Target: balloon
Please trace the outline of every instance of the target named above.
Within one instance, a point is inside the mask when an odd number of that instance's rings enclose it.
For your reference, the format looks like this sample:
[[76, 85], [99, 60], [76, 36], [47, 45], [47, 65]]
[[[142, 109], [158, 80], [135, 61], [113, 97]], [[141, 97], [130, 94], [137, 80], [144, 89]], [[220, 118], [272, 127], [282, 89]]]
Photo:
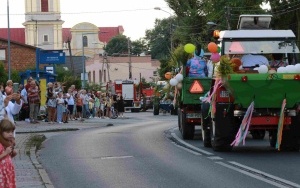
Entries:
[[179, 73], [179, 75], [178, 73], [175, 77], [175, 79], [179, 82], [183, 80], [183, 75]]
[[171, 79], [172, 75], [172, 73], [171, 72], [167, 72], [165, 73], [165, 77], [167, 80]]
[[212, 53], [211, 57], [210, 58], [213, 63], [216, 63], [220, 61], [220, 54], [216, 53]]
[[176, 86], [178, 83], [178, 81], [174, 78], [173, 77], [170, 81], [170, 85], [172, 86]]
[[296, 64], [295, 67], [296, 73], [300, 73], [300, 64]]
[[286, 72], [289, 73], [296, 73], [296, 70], [294, 65], [289, 65], [287, 66], [286, 67]]
[[277, 73], [286, 73], [286, 68], [284, 67], [280, 67], [277, 69]]
[[208, 50], [212, 53], [217, 53], [218, 51], [218, 46], [215, 44], [217, 43], [211, 42], [208, 44]]
[[178, 88], [176, 89], [182, 89], [182, 83], [178, 83], [176, 87]]
[[196, 47], [196, 46], [190, 43], [189, 43], [184, 46], [184, 50], [188, 53], [193, 53], [195, 51]]
[[260, 65], [258, 68], [258, 72], [261, 73], [267, 73], [268, 71], [268, 67], [265, 65]]

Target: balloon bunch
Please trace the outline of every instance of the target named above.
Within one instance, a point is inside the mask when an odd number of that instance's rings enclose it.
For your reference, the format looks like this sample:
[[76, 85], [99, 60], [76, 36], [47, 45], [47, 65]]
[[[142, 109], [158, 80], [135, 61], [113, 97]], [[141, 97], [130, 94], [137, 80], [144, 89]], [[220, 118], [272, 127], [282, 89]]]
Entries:
[[181, 89], [182, 87], [182, 83], [181, 83], [183, 79], [183, 75], [180, 73], [178, 73], [175, 77], [170, 80], [170, 84], [171, 86], [175, 86], [178, 88], [176, 89]]
[[218, 47], [216, 43], [212, 42], [211, 41], [208, 45], [208, 49], [210, 53], [211, 52], [212, 53], [210, 58], [213, 63], [216, 63], [220, 61], [220, 56], [219, 51], [220, 53], [220, 48]]

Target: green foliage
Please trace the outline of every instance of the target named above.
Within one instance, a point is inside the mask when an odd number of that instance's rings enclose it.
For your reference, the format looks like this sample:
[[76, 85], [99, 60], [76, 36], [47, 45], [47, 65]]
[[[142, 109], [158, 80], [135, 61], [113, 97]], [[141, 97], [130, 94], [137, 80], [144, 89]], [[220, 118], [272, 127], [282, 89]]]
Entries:
[[186, 64], [186, 63], [189, 58], [190, 54], [189, 54], [184, 51], [184, 47], [185, 46], [181, 45], [177, 47], [171, 55], [171, 60], [170, 58], [169, 64], [174, 67], [179, 68], [181, 66]]
[[4, 84], [2, 85], [6, 84], [7, 80], [8, 80], [8, 76], [5, 70], [3, 61], [1, 62], [0, 63], [0, 84]]
[[109, 54], [107, 55], [118, 54], [128, 54], [128, 38], [124, 35], [118, 35], [114, 37], [106, 44], [105, 51]]
[[104, 91], [104, 90], [100, 88], [102, 88], [101, 85], [92, 83], [93, 84], [88, 84], [86, 89], [90, 91]]
[[169, 62], [169, 59], [161, 59], [160, 62], [160, 68], [158, 70], [159, 75], [161, 79], [161, 80], [165, 80], [165, 76], [164, 76], [166, 72], [172, 72], [174, 68]]
[[21, 82], [21, 78], [18, 71], [16, 70], [12, 70], [11, 75], [11, 80], [15, 83], [20, 83]]
[[57, 79], [55, 79], [59, 82], [63, 83], [63, 84], [65, 87], [65, 93], [71, 85], [75, 85], [76, 88], [81, 88], [81, 82], [80, 78], [75, 78], [70, 70], [65, 70], [63, 66], [61, 65], [57, 65], [59, 66], [56, 66]]
[[148, 41], [151, 53], [151, 55], [152, 59], [156, 59], [160, 60], [163, 59], [167, 59], [170, 55], [171, 36], [173, 35], [171, 30], [171, 26], [173, 26], [169, 23], [175, 23], [174, 18], [167, 18], [169, 19], [164, 19], [162, 20], [156, 19], [154, 29], [150, 30], [146, 30], [146, 35], [145, 39]]
[[140, 56], [140, 54], [144, 52], [145, 53], [147, 53], [148, 49], [147, 45], [145, 40], [141, 39], [131, 42], [131, 54], [133, 55]]
[[221, 65], [217, 66], [217, 71], [219, 76], [222, 77], [223, 77], [227, 75], [233, 73], [233, 66], [228, 57], [224, 56], [221, 56], [220, 60], [220, 64]]

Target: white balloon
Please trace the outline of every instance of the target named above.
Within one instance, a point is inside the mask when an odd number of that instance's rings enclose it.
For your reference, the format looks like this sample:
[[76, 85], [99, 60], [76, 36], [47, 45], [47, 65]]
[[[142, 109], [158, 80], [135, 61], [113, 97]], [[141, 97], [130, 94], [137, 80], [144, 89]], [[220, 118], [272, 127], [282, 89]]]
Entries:
[[295, 73], [296, 71], [294, 65], [289, 65], [287, 66], [286, 67], [286, 72], [289, 73]]
[[175, 79], [179, 82], [183, 80], [183, 75], [179, 73], [175, 76]]
[[170, 81], [170, 85], [172, 86], [176, 86], [178, 83], [178, 81], [174, 78], [173, 77]]
[[295, 67], [296, 73], [300, 73], [300, 64], [296, 64]]
[[179, 89], [182, 89], [182, 83], [179, 82], [176, 87]]
[[277, 73], [286, 73], [286, 68], [284, 67], [280, 67], [277, 69]]
[[265, 65], [260, 65], [259, 69], [258, 67], [258, 72], [261, 73], [267, 73], [268, 71], [268, 67]]

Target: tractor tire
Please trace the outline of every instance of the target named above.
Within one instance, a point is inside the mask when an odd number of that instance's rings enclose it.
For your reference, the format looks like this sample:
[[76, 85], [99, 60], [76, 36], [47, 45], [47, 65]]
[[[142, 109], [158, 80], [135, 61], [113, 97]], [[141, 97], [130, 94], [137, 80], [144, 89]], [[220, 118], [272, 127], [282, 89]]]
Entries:
[[270, 130], [269, 133], [269, 142], [271, 147], [274, 148], [276, 147], [277, 137], [277, 130]]
[[[235, 138], [237, 128], [236, 130], [234, 119], [233, 109], [233, 105], [232, 103], [228, 103], [224, 104], [217, 103], [216, 106], [216, 112], [212, 122], [212, 131], [211, 129], [212, 135], [212, 147], [214, 151], [225, 151], [223, 152], [231, 151], [233, 147], [232, 148], [231, 144]], [[225, 112], [224, 110], [226, 110], [226, 114]]]
[[184, 108], [183, 111], [179, 112], [181, 113], [181, 130], [182, 138], [185, 140], [192, 140], [194, 137], [195, 130], [195, 126], [193, 125], [189, 125], [191, 124], [186, 123], [186, 114]]
[[292, 122], [290, 126], [285, 130], [283, 130], [281, 146], [280, 145], [280, 150], [285, 151], [294, 151], [298, 152], [300, 149], [300, 114], [296, 114], [298, 115], [292, 117]]
[[204, 147], [212, 147], [211, 140], [211, 119], [209, 115], [209, 111], [210, 105], [209, 103], [202, 103], [201, 108], [201, 128], [203, 144]]

